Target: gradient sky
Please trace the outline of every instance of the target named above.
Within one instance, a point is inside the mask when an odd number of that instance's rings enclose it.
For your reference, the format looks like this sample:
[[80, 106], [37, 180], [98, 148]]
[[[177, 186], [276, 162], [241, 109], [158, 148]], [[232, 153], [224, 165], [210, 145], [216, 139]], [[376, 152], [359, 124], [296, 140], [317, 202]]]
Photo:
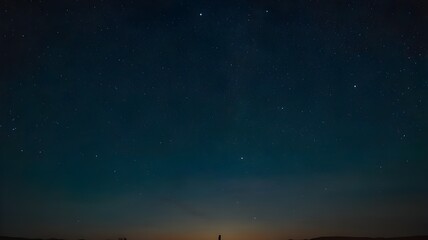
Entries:
[[1, 194], [0, 235], [31, 237], [110, 239], [125, 237], [131, 240], [215, 240], [220, 233], [225, 240], [279, 240], [327, 235], [388, 236], [428, 234], [428, 12], [428, 3], [423, 1], [157, 1], [24, 1], [0, 0], [0, 126]]

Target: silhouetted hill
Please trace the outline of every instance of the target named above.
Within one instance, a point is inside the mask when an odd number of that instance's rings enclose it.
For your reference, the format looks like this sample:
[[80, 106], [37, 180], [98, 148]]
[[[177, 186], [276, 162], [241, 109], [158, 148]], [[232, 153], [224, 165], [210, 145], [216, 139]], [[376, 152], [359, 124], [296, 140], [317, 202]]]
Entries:
[[0, 236], [0, 240], [62, 240], [64, 239], [52, 238], [45, 239], [37, 238], [26, 238], [16, 237]]
[[351, 237], [335, 236], [332, 236], [328, 237], [320, 237], [310, 239], [312, 240], [428, 240], [428, 236], [415, 236], [401, 237], [383, 238], [377, 237], [379, 238], [363, 237]]
[[[312, 240], [428, 240], [428, 236], [418, 236], [400, 237], [384, 238], [358, 237], [350, 237], [336, 236], [333, 236], [329, 237], [320, 237], [309, 239]], [[0, 240], [63, 240], [65, 239], [50, 238], [46, 239], [36, 238], [26, 238], [14, 237], [0, 236]]]

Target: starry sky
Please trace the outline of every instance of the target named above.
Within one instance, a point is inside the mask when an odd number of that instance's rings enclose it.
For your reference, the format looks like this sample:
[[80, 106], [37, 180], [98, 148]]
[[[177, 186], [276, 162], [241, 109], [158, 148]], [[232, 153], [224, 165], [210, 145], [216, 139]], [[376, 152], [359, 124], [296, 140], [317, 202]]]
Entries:
[[0, 0], [0, 158], [1, 162], [0, 235], [31, 237], [110, 239], [125, 237], [131, 240], [211, 240], [222, 234], [225, 240], [279, 240], [327, 235], [388, 236], [428, 234], [428, 59], [428, 4], [424, 1], [258, 1], [254, 0], [220, 1], [24, 1]]

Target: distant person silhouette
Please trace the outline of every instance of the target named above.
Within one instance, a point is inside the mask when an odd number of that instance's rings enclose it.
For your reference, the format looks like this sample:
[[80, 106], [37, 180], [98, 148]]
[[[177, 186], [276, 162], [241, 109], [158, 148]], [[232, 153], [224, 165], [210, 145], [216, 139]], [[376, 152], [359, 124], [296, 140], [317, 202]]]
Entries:
[[218, 240], [221, 240], [221, 235], [219, 235], [218, 238]]

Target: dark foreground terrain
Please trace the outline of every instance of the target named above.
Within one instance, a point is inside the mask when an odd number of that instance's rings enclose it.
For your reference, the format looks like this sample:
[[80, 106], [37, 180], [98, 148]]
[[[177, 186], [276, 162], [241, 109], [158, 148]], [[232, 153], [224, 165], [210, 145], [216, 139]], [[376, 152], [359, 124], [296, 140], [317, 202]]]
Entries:
[[[28, 238], [14, 237], [4, 236], [0, 236], [0, 240], [64, 240], [66, 239], [50, 238], [46, 239], [38, 238]], [[82, 238], [81, 240], [83, 240]]]
[[428, 240], [428, 236], [412, 236], [400, 237], [384, 238], [378, 237], [374, 238], [370, 237], [348, 237], [336, 236], [333, 236], [329, 237], [323, 237], [313, 238], [310, 240]]
[[[377, 238], [369, 237], [348, 237], [338, 236], [324, 237], [320, 237], [309, 239], [310, 240], [428, 240], [428, 235], [426, 236], [416, 236], [396, 237], [387, 238], [375, 237]], [[64, 239], [51, 238], [47, 239], [35, 238], [26, 238], [14, 237], [0, 236], [0, 240], [62, 240]], [[78, 240], [82, 240], [84, 239], [80, 239]]]

